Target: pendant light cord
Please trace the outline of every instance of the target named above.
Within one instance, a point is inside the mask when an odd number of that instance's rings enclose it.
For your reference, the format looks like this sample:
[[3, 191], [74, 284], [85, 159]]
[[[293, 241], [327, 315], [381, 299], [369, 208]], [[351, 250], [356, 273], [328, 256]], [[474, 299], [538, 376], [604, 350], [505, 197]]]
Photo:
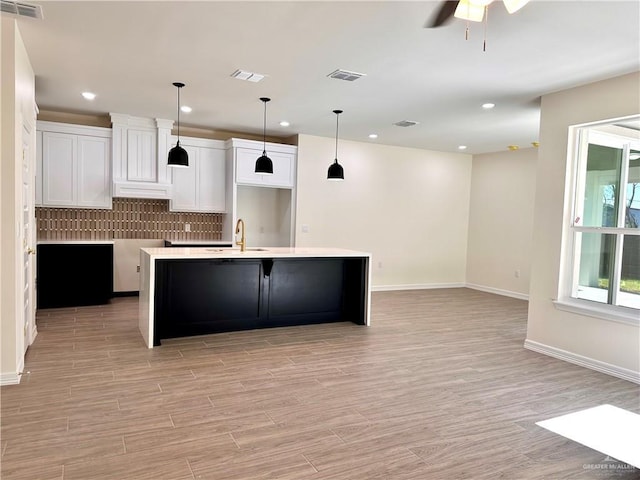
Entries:
[[267, 156], [266, 155], [266, 115], [267, 101], [263, 100], [264, 106], [263, 128], [263, 155]]
[[488, 15], [488, 5], [485, 6], [484, 25], [484, 31], [483, 48], [483, 52], [486, 52], [487, 36]]
[[335, 150], [335, 161], [337, 164], [337, 160], [338, 142], [338, 138], [339, 118], [339, 113], [336, 113], [336, 131]]
[[180, 92], [181, 86], [176, 89], [178, 90], [177, 105], [177, 119], [178, 123], [177, 128], [177, 137], [178, 137], [177, 141], [177, 145], [179, 145], [180, 137]]

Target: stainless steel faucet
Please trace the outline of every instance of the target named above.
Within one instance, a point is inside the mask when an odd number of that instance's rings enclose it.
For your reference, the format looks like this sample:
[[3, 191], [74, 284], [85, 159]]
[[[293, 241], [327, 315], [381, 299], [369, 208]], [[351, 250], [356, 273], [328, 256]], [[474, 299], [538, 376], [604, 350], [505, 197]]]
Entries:
[[242, 253], [246, 250], [245, 226], [244, 222], [240, 217], [237, 221], [236, 227], [235, 231], [236, 235], [241, 232], [241, 239], [240, 241], [236, 241], [236, 245], [239, 245]]

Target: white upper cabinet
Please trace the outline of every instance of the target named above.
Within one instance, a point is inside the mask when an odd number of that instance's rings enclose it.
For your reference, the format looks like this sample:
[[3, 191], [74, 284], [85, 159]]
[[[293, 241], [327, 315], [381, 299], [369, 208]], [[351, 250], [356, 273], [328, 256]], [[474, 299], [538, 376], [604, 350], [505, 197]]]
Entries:
[[167, 165], [167, 157], [173, 121], [169, 120], [135, 117], [124, 114], [110, 113], [113, 129], [113, 171], [114, 197], [169, 199], [172, 191], [171, 174]]
[[222, 213], [226, 212], [226, 154], [224, 142], [220, 141], [185, 137], [181, 137], [180, 144], [187, 152], [189, 159], [189, 166], [185, 168], [172, 168], [173, 186], [173, 192], [170, 207], [170, 211], [193, 212], [213, 212]]
[[261, 156], [263, 151], [263, 142], [237, 139], [232, 139], [227, 142], [227, 146], [233, 158], [235, 167], [235, 180], [238, 185], [247, 185], [287, 189], [294, 188], [297, 151], [296, 146], [282, 144], [266, 143], [267, 156], [273, 161], [273, 175], [263, 175], [255, 173], [255, 165], [257, 158]]
[[36, 205], [55, 207], [112, 208], [111, 185], [111, 129], [91, 127], [51, 122], [37, 122], [37, 154]]

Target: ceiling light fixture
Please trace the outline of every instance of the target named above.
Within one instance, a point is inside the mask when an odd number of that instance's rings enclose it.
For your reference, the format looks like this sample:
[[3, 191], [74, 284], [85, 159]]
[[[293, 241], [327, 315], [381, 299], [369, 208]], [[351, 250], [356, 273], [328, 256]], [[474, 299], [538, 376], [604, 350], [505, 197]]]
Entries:
[[[469, 38], [469, 22], [484, 22], [484, 30], [483, 51], [486, 51], [487, 29], [489, 6], [494, 0], [459, 0], [455, 9], [454, 16], [467, 21], [467, 26], [465, 30], [465, 40]], [[529, 0], [502, 0], [509, 14], [511, 14], [517, 11], [529, 2]], [[454, 5], [454, 3], [447, 2], [445, 5]], [[446, 7], [448, 13], [450, 7]], [[445, 21], [442, 19], [439, 24]]]
[[85, 91], [87, 92], [82, 92], [82, 96], [87, 100], [93, 100], [96, 98], [96, 94], [91, 92]]
[[519, 146], [517, 145], [509, 145], [508, 148], [509, 150], [514, 151], [519, 149]]
[[290, 122], [286, 121], [282, 121], [278, 124], [283, 127], [286, 127], [290, 126]]
[[267, 102], [269, 102], [271, 98], [264, 97], [259, 98], [264, 104], [263, 134], [263, 150], [262, 155], [256, 160], [255, 169], [255, 173], [268, 175], [273, 174], [273, 163], [271, 159], [267, 156], [266, 151], [266, 110]]
[[192, 112], [192, 108], [186, 105], [184, 105], [180, 107], [180, 110], [184, 113], [190, 113]]
[[177, 120], [177, 141], [176, 146], [169, 151], [168, 158], [168, 166], [175, 167], [188, 167], [188, 155], [185, 149], [180, 146], [180, 98], [180, 89], [186, 85], [180, 82], [174, 82], [173, 84], [177, 89], [177, 112], [178, 117]]
[[377, 139], [378, 137], [378, 135], [373, 133], [371, 134], [370, 134], [367, 136], [371, 139]]
[[494, 103], [484, 103], [483, 105], [482, 103], [482, 108], [485, 109], [492, 109], [496, 106], [495, 105]]
[[[455, 17], [469, 21], [480, 22], [482, 21], [487, 8], [494, 0], [460, 0], [457, 5], [454, 15]], [[530, 0], [502, 0], [509, 14], [513, 14], [527, 4]]]
[[332, 110], [336, 115], [336, 129], [335, 152], [335, 161], [329, 166], [328, 171], [327, 178], [328, 180], [339, 181], [344, 180], [344, 171], [342, 166], [338, 162], [337, 154], [338, 146], [338, 123], [339, 115], [344, 112], [341, 110]]
[[461, 145], [457, 147], [460, 150], [466, 150], [467, 148], [467, 146], [465, 145]]

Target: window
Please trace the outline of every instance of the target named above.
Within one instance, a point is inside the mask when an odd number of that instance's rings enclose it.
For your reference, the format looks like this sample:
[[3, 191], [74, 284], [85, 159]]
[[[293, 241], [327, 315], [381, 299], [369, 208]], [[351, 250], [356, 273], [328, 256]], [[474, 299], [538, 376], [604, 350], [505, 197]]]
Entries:
[[637, 317], [640, 309], [640, 116], [611, 122], [573, 127], [575, 147], [572, 220], [566, 231], [570, 238], [571, 262], [567, 279], [565, 297], [610, 306], [614, 311], [617, 307], [623, 315], [627, 313]]

